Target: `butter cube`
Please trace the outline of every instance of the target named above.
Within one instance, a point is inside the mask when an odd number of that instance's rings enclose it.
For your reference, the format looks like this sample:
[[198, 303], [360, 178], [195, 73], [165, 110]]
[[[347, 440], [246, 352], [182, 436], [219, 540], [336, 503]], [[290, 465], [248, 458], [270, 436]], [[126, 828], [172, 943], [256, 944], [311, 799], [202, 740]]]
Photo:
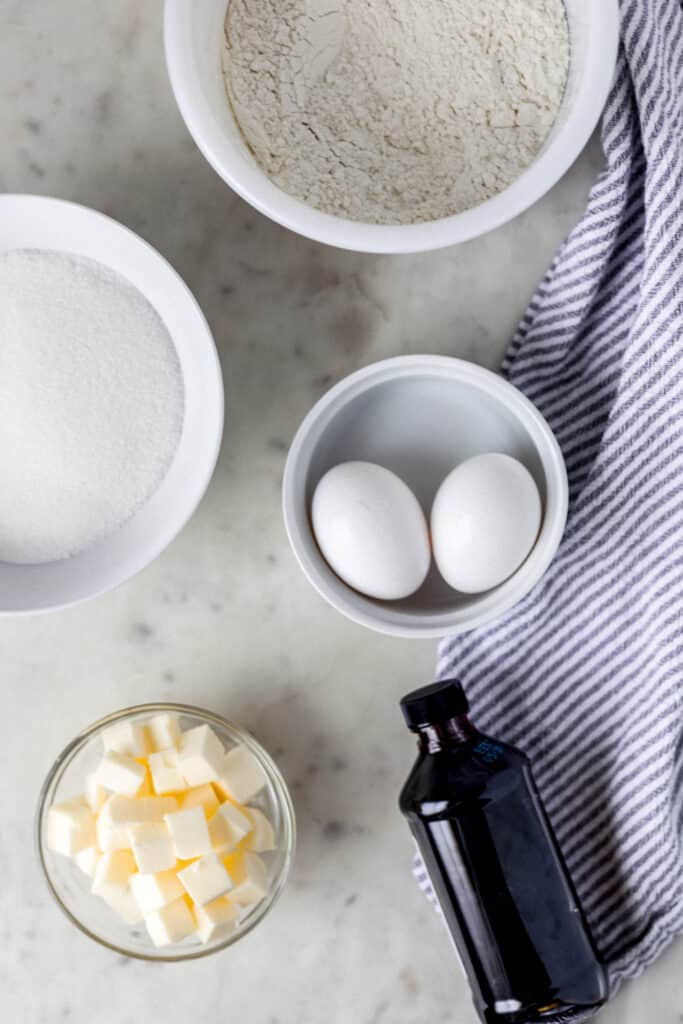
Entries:
[[84, 848], [76, 853], [74, 859], [77, 865], [89, 878], [94, 879], [101, 854], [97, 847], [95, 845]]
[[130, 825], [128, 829], [130, 844], [138, 871], [143, 874], [153, 874], [165, 871], [175, 867], [176, 860], [175, 851], [168, 828], [164, 822], [147, 822]]
[[231, 890], [233, 886], [232, 880], [222, 861], [214, 854], [209, 854], [201, 858], [184, 869], [178, 872], [177, 877], [188, 894], [196, 904], [201, 905], [208, 903]]
[[98, 813], [110, 794], [98, 783], [94, 773], [90, 773], [86, 776], [85, 783], [85, 799], [91, 809], [94, 813]]
[[129, 924], [134, 924], [141, 920], [142, 914], [133, 895], [129, 884], [135, 872], [135, 863], [131, 853], [126, 850], [117, 850], [112, 852], [102, 854], [98, 862], [91, 890], [100, 897]]
[[146, 739], [143, 725], [133, 721], [120, 721], [103, 730], [102, 737], [105, 751], [111, 751], [133, 757], [140, 757], [146, 755]]
[[161, 947], [181, 940], [192, 934], [195, 930], [194, 918], [185, 900], [181, 898], [145, 916], [145, 923], [150, 936], [155, 946]]
[[181, 859], [191, 859], [202, 856], [211, 852], [211, 842], [205, 815], [201, 806], [166, 814], [165, 821], [169, 828], [174, 845], [176, 856]]
[[104, 755], [95, 772], [95, 781], [106, 789], [115, 793], [132, 797], [139, 791], [145, 781], [146, 773], [145, 767], [129, 755], [108, 751]]
[[107, 800], [97, 818], [97, 844], [102, 851], [111, 851], [130, 847], [129, 826], [152, 821], [162, 821], [165, 815], [178, 809], [178, 801], [172, 797], [150, 797], [132, 798], [114, 794]]
[[265, 864], [257, 854], [250, 852], [230, 855], [223, 861], [234, 882], [234, 887], [230, 895], [231, 902], [240, 906], [249, 906], [260, 902], [268, 893], [268, 885], [267, 870]]
[[202, 725], [181, 734], [179, 749], [179, 767], [182, 774], [189, 786], [199, 786], [217, 779], [222, 765], [224, 754], [224, 749], [221, 742], [211, 728], [207, 725]]
[[134, 925], [140, 922], [143, 916], [130, 888], [124, 888], [102, 882], [97, 894], [103, 901], [129, 925]]
[[98, 895], [103, 887], [111, 886], [121, 888], [126, 888], [131, 878], [136, 872], [136, 863], [129, 850], [117, 850], [111, 852], [103, 853], [99, 860], [92, 885], [92, 891]]
[[252, 829], [245, 841], [245, 845], [247, 849], [257, 853], [275, 850], [276, 848], [273, 826], [267, 818], [259, 809], [252, 807], [245, 807], [244, 812], [248, 817], [252, 825]]
[[178, 767], [178, 755], [176, 749], [172, 747], [161, 751], [150, 753], [148, 760], [154, 791], [158, 794], [185, 791], [187, 785]]
[[135, 874], [131, 877], [130, 884], [131, 890], [142, 913], [147, 914], [160, 909], [185, 895], [184, 890], [173, 871], [168, 870], [153, 874]]
[[73, 856], [82, 849], [94, 845], [96, 838], [96, 827], [95, 818], [90, 808], [82, 797], [77, 797], [49, 807], [47, 823], [47, 844], [50, 849], [65, 856]]
[[245, 746], [241, 745], [233, 748], [224, 755], [217, 782], [218, 788], [237, 803], [246, 804], [263, 788], [267, 781], [266, 777], [259, 763], [251, 752]]
[[172, 748], [177, 748], [180, 742], [181, 734], [177, 713], [162, 713], [152, 717], [147, 724], [147, 729], [152, 751], [162, 751]]
[[221, 897], [204, 905], [195, 906], [194, 911], [199, 937], [203, 943], [229, 935], [235, 930], [239, 919], [239, 911], [226, 897]]
[[199, 806], [203, 807], [207, 819], [216, 812], [219, 806], [219, 802], [214, 789], [210, 782], [201, 786], [193, 788], [187, 791], [181, 799], [180, 805], [181, 809], [189, 809], [193, 807]]
[[252, 824], [249, 818], [237, 807], [231, 803], [227, 802], [221, 805], [210, 820], [208, 826], [213, 850], [228, 852], [234, 849], [243, 837], [252, 830]]

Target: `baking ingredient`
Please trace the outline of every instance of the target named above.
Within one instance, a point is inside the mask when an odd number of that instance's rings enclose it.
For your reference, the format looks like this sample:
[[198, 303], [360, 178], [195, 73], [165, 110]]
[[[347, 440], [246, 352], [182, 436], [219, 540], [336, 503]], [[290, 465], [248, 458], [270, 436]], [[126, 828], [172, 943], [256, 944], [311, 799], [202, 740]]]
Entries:
[[233, 882], [224, 865], [216, 854], [210, 854], [195, 861], [177, 874], [178, 879], [195, 904], [202, 905], [224, 895], [233, 888]]
[[143, 507], [164, 479], [179, 441], [183, 420], [183, 382], [176, 350], [163, 321], [143, 295], [123, 277], [90, 259], [53, 251], [11, 250], [0, 255], [0, 555], [0, 561], [27, 563], [51, 562], [78, 553], [113, 533]]
[[211, 817], [217, 810], [219, 806], [219, 801], [214, 788], [209, 782], [201, 786], [190, 789], [184, 794], [181, 800], [181, 809], [187, 809], [198, 806], [203, 807], [207, 819]]
[[131, 797], [136, 795], [144, 784], [146, 776], [146, 767], [129, 755], [121, 754], [110, 750], [104, 754], [95, 772], [95, 782], [104, 789], [112, 792]]
[[[591, 1019], [607, 995], [607, 981], [576, 894], [537, 789], [528, 757], [520, 750], [499, 739], [480, 733], [469, 719], [467, 698], [457, 679], [446, 679], [408, 694], [400, 703], [407, 726], [418, 736], [418, 757], [400, 796], [400, 804], [425, 865], [444, 920], [463, 965], [481, 1023], [538, 1024], [543, 1021], [566, 1022]], [[543, 713], [539, 710], [539, 729], [543, 728]], [[463, 1020], [465, 1014], [453, 1014], [453, 1020]]]
[[[49, 807], [47, 818], [47, 845], [50, 850], [72, 859], [93, 892], [129, 925], [144, 920], [153, 943], [162, 946], [194, 935], [205, 943], [233, 932], [246, 911], [269, 894], [269, 868], [257, 854], [276, 850], [274, 827], [260, 807], [242, 805], [236, 794], [246, 794], [245, 799], [256, 798], [268, 781], [258, 762], [246, 745], [237, 745], [226, 752], [217, 734], [207, 725], [182, 732], [176, 715], [163, 715], [151, 720], [116, 723], [102, 734], [103, 751], [97, 769], [84, 776], [85, 794]], [[182, 762], [192, 777], [203, 777], [209, 772], [221, 778], [189, 788], [178, 767]], [[149, 781], [165, 790], [171, 776], [179, 789], [152, 796]], [[161, 750], [154, 748], [171, 741], [171, 746]], [[147, 753], [132, 756], [140, 748]]]
[[207, 725], [201, 725], [184, 733], [181, 737], [178, 755], [178, 768], [189, 786], [198, 786], [216, 780], [219, 776], [224, 755], [223, 746], [213, 730]]
[[244, 804], [257, 795], [266, 783], [266, 778], [260, 765], [248, 749], [243, 745], [237, 745], [227, 752], [222, 759], [219, 776], [216, 782], [217, 788], [230, 798], [238, 803]]
[[138, 871], [143, 874], [153, 874], [160, 873], [175, 867], [176, 856], [167, 825], [162, 822], [145, 822], [129, 826], [128, 832], [131, 847]]
[[195, 907], [195, 916], [198, 934], [204, 944], [214, 938], [226, 936], [235, 930], [239, 917], [239, 911], [228, 899], [221, 897], [207, 904]]
[[202, 856], [210, 852], [212, 848], [205, 815], [201, 806], [165, 815], [165, 819], [174, 845], [176, 857], [180, 859], [191, 859]]
[[352, 461], [337, 465], [326, 473], [318, 483], [313, 495], [311, 510], [312, 525], [319, 548], [331, 568], [345, 583], [364, 594], [377, 599], [396, 600], [410, 596], [420, 587], [428, 573], [430, 562], [430, 542], [425, 517], [415, 495], [397, 475], [383, 467], [369, 462]]
[[181, 792], [187, 789], [187, 785], [180, 771], [178, 764], [178, 752], [173, 746], [168, 749], [150, 753], [148, 759], [148, 763], [154, 791], [158, 794]]
[[234, 849], [238, 844], [253, 828], [252, 822], [249, 816], [238, 807], [226, 801], [209, 820], [209, 831], [212, 847], [214, 851], [228, 852]]
[[50, 848], [66, 856], [72, 856], [81, 850], [93, 844], [95, 840], [95, 818], [86, 801], [82, 797], [77, 797], [52, 806], [49, 811], [48, 820], [48, 843]]
[[456, 467], [442, 483], [435, 497], [431, 513], [431, 529], [434, 558], [440, 573], [451, 587], [465, 593], [479, 593], [499, 585], [512, 575], [528, 556], [537, 538], [541, 521], [541, 500], [535, 481], [524, 465], [514, 458], [502, 453], [487, 453], [472, 457]]
[[428, 221], [469, 209], [506, 188], [531, 164], [548, 136], [562, 101], [569, 60], [568, 30], [563, 0], [302, 0], [230, 0], [226, 16], [223, 66], [228, 98], [246, 143], [267, 175], [285, 191], [326, 212], [359, 221], [394, 224]]
[[192, 913], [184, 899], [180, 898], [145, 916], [145, 922], [149, 935], [156, 946], [164, 946], [181, 941], [191, 935], [195, 930], [195, 921]]
[[245, 840], [245, 848], [258, 853], [275, 850], [275, 840], [273, 827], [264, 814], [257, 808], [245, 806], [244, 811], [252, 825], [252, 829], [248, 833]]
[[232, 902], [242, 906], [249, 906], [261, 901], [267, 893], [267, 875], [265, 864], [257, 854], [249, 852], [239, 855], [229, 855], [224, 861], [234, 882], [234, 888], [231, 894]]

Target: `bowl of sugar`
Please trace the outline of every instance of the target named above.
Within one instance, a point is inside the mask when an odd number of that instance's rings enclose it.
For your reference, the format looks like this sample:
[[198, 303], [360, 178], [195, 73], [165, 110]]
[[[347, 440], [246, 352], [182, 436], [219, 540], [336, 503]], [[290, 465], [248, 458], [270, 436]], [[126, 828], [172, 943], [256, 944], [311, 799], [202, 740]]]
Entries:
[[538, 201], [572, 165], [594, 130], [610, 90], [618, 50], [619, 0], [469, 0], [449, 4], [441, 0], [348, 0], [343, 4], [319, 0], [304, 5], [293, 0], [165, 0], [165, 43], [169, 74], [180, 112], [203, 155], [230, 187], [265, 216], [311, 239], [355, 251], [402, 253], [431, 250], [472, 239], [502, 225]]
[[66, 606], [106, 592], [147, 566], [174, 538], [194, 512], [212, 476], [222, 436], [223, 392], [220, 365], [208, 324], [187, 286], [160, 254], [130, 230], [98, 212], [58, 199], [25, 195], [0, 195], [0, 472], [0, 614], [29, 613]]

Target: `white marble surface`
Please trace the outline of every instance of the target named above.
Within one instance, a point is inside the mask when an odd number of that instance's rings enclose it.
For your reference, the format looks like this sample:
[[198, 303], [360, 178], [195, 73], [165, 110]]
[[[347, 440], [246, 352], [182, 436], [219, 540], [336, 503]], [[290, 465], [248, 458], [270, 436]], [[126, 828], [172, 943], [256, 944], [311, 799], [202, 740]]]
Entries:
[[[553, 249], [579, 215], [601, 157], [595, 144], [543, 202], [506, 228], [461, 248], [413, 258], [360, 256], [319, 247], [270, 224], [230, 193], [198, 154], [175, 109], [163, 62], [160, 0], [94, 3], [90, 0], [0, 0], [0, 189], [67, 197], [108, 212], [146, 237], [176, 266], [194, 290], [215, 332], [224, 368], [228, 411], [224, 448], [212, 487], [192, 523], [164, 555], [137, 579], [93, 603], [50, 616], [0, 621], [0, 647], [5, 704], [0, 726], [0, 936], [0, 1020], [13, 1024], [119, 1024], [247, 1021], [257, 1024], [419, 1024], [431, 1021], [475, 1022], [468, 995], [439, 922], [409, 879], [410, 839], [396, 808], [397, 793], [414, 753], [395, 704], [402, 692], [431, 678], [434, 645], [378, 637], [344, 621], [319, 600], [298, 572], [287, 546], [279, 511], [279, 488], [287, 444], [303, 414], [327, 386], [358, 366], [390, 354], [426, 351], [458, 354], [493, 367]], [[248, 725], [278, 757], [294, 791], [301, 842], [291, 885], [272, 917], [233, 951], [192, 965], [152, 967], [117, 957], [78, 934], [50, 901], [32, 853], [32, 821], [39, 785], [53, 758], [76, 730], [107, 711], [130, 703], [167, 697], [215, 708]], [[680, 942], [647, 976], [626, 987], [600, 1018], [606, 1024], [677, 1024], [683, 1017]]]

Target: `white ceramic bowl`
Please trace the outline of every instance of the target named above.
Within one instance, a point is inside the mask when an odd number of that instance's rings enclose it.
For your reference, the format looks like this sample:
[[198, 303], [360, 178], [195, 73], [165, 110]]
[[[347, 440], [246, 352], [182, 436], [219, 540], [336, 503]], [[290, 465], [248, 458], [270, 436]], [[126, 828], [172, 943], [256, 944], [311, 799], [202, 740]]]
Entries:
[[[566, 523], [568, 496], [567, 476], [561, 451], [546, 421], [528, 399], [499, 376], [474, 364], [448, 357], [423, 355], [392, 358], [369, 366], [344, 379], [319, 400], [301, 424], [288, 454], [283, 483], [284, 520], [292, 548], [308, 580], [333, 607], [354, 621], [377, 631], [402, 637], [429, 638], [466, 632], [498, 617], [523, 598], [540, 579], [557, 551]], [[331, 570], [318, 549], [310, 523], [310, 504], [317, 482], [333, 465], [354, 459], [376, 462], [397, 473], [414, 491], [428, 517], [437, 488], [453, 467], [469, 456], [488, 451], [504, 452], [524, 462], [538, 485], [543, 504], [541, 531], [532, 552], [517, 572], [500, 586], [483, 594], [465, 595], [450, 589], [433, 567], [418, 593], [398, 602], [369, 599], [344, 584]]]
[[33, 248], [66, 251], [94, 259], [124, 276], [148, 299], [164, 321], [177, 350], [184, 381], [184, 422], [178, 448], [164, 481], [143, 508], [112, 535], [71, 558], [38, 565], [16, 565], [0, 562], [0, 614], [41, 611], [68, 605], [105, 592], [137, 573], [161, 553], [191, 517], [212, 476], [220, 445], [223, 422], [223, 392], [220, 366], [210, 329], [192, 294], [177, 273], [152, 247], [128, 229], [100, 213], [72, 203], [45, 197], [22, 195], [4, 195], [0, 197], [0, 252], [14, 248]]
[[169, 75], [180, 111], [200, 150], [224, 181], [255, 208], [273, 220], [309, 238], [351, 250], [384, 253], [405, 253], [437, 249], [477, 237], [507, 222], [539, 200], [568, 169], [587, 142], [599, 118], [611, 85], [618, 44], [618, 0], [565, 0], [570, 30], [571, 60], [568, 85], [556, 123], [541, 153], [530, 167], [504, 192], [461, 214], [417, 225], [383, 226], [355, 222], [321, 212], [282, 191], [260, 169], [243, 140], [226, 98], [221, 69], [224, 18], [229, 0], [165, 0], [165, 40]]

